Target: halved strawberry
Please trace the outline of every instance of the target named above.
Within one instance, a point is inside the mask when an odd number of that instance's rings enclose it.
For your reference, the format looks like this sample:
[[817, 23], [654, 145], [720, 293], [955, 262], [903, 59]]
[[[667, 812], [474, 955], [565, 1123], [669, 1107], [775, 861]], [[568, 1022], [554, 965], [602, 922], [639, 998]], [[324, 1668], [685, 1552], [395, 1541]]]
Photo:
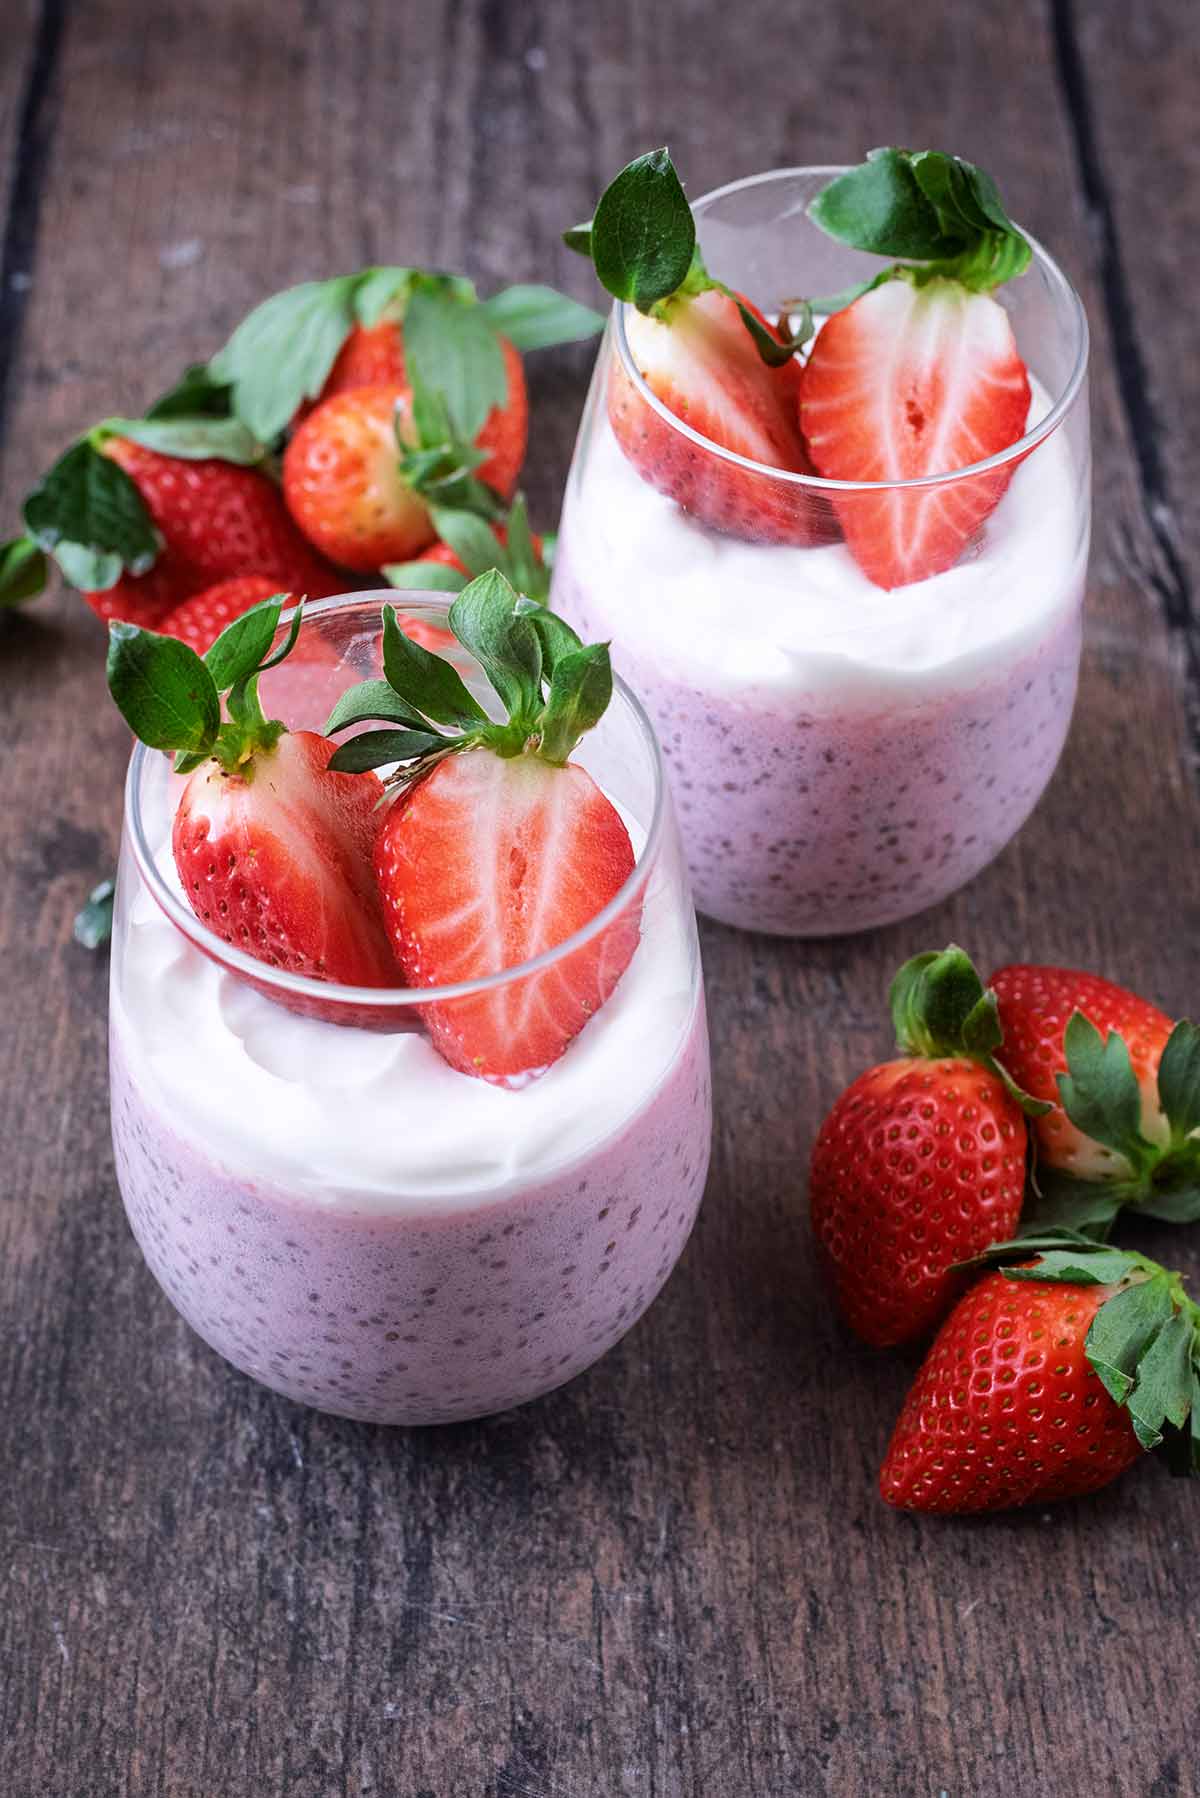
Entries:
[[[1008, 316], [996, 300], [940, 276], [919, 284], [903, 277], [886, 281], [828, 319], [814, 343], [800, 386], [800, 419], [813, 462], [822, 477], [851, 482], [899, 482], [947, 474], [993, 456], [1020, 440], [1031, 406], [1028, 372], [1017, 350]], [[924, 579], [952, 566], [1003, 494], [1013, 473], [1010, 466], [921, 488], [833, 496], [850, 553], [877, 586], [892, 588]]]
[[[131, 728], [151, 747], [176, 751], [176, 773], [189, 775], [174, 816], [172, 842], [177, 870], [192, 909], [217, 937], [264, 963], [321, 981], [376, 987], [396, 985], [397, 977], [373, 877], [372, 855], [381, 787], [376, 776], [328, 771], [334, 748], [325, 738], [303, 730], [290, 735], [282, 723], [265, 718], [257, 696], [257, 678], [269, 661], [283, 601], [274, 597], [238, 617], [201, 658], [180, 640], [116, 622], [110, 628], [108, 679], [111, 694]], [[342, 1017], [335, 1006], [298, 997], [292, 1007], [316, 1016]], [[297, 616], [288, 648], [301, 624]]]
[[[680, 295], [664, 305], [662, 318], [626, 310], [626, 333], [630, 354], [645, 383], [668, 410], [709, 441], [750, 460], [782, 471], [814, 473], [797, 421], [800, 367], [793, 359], [773, 368], [763, 361], [739, 311], [739, 300], [772, 336], [776, 332], [749, 301], [714, 290], [689, 298]], [[835, 536], [827, 506], [818, 496], [699, 450], [649, 405], [617, 358], [614, 362], [608, 393], [609, 418], [618, 442], [643, 479], [710, 526], [750, 540], [804, 545]]]
[[[380, 831], [374, 861], [391, 939], [407, 984], [438, 987], [472, 980], [529, 962], [583, 929], [620, 890], [634, 869], [629, 834], [614, 807], [580, 765], [552, 766], [529, 754], [503, 759], [483, 746], [442, 762], [397, 801]], [[504, 1084], [534, 1076], [551, 1065], [610, 996], [638, 943], [640, 920], [635, 906], [601, 934], [547, 969], [483, 994], [426, 1008], [425, 1023], [444, 1058], [462, 1071]]]
[[278, 583], [269, 577], [247, 574], [206, 587], [166, 613], [158, 625], [164, 634], [175, 637], [191, 645], [202, 656], [229, 623], [253, 606], [279, 593]]
[[320, 980], [359, 986], [395, 986], [398, 974], [381, 923], [379, 900], [370, 872], [381, 786], [377, 777], [326, 771], [335, 747], [324, 737], [303, 731], [281, 734], [271, 748], [259, 751], [234, 772], [211, 759], [190, 775], [175, 815], [171, 840], [177, 869], [193, 910], [219, 938], [268, 964]]
[[[602, 716], [612, 690], [607, 645], [584, 646], [564, 622], [515, 591], [495, 569], [464, 588], [448, 613], [455, 638], [482, 662], [507, 708], [504, 722], [491, 720], [450, 663], [426, 652], [405, 636], [391, 607], [384, 609], [384, 683], [370, 682], [343, 697], [326, 727], [332, 732], [375, 717], [402, 728], [373, 731], [346, 743], [332, 765], [349, 769], [403, 763], [391, 780], [403, 788], [379, 832], [374, 861], [388, 930], [406, 982], [417, 988], [473, 983], [536, 959], [581, 931], [615, 898], [634, 870], [634, 855], [625, 823], [585, 770], [568, 759], [580, 736]], [[638, 945], [641, 903], [633, 902], [607, 927], [548, 966], [475, 995], [431, 1002], [422, 1012], [432, 1040], [445, 1059], [458, 1070], [500, 1084], [518, 1085], [548, 1069], [611, 994]]]

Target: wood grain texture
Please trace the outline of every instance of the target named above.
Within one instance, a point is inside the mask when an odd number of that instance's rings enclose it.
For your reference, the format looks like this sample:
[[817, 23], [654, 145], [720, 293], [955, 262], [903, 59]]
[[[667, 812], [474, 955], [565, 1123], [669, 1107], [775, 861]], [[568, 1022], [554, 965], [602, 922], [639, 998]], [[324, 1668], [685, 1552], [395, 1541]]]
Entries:
[[[1146, 1468], [1088, 1503], [964, 1526], [893, 1516], [875, 1498], [874, 1473], [911, 1366], [855, 1349], [831, 1319], [802, 1224], [803, 1167], [819, 1119], [841, 1084], [887, 1046], [880, 1001], [890, 969], [914, 948], [957, 938], [988, 965], [1021, 954], [1106, 968], [1179, 1011], [1200, 1005], [1200, 808], [1188, 733], [1197, 687], [1188, 580], [1200, 533], [1194, 368], [1196, 17], [1187, 2], [803, 7], [802, 28], [764, 0], [568, 5], [551, 0], [261, 5], [258, 0], [16, 0], [0, 73], [5, 242], [33, 284], [0, 299], [9, 369], [0, 453], [2, 517], [11, 521], [28, 480], [80, 426], [142, 402], [262, 295], [292, 280], [384, 259], [462, 266], [485, 285], [536, 276], [592, 298], [587, 273], [557, 240], [629, 153], [668, 139], [693, 190], [776, 163], [853, 159], [873, 142], [941, 143], [981, 162], [1078, 281], [1093, 322], [1097, 521], [1086, 666], [1074, 735], [1049, 795], [1016, 844], [965, 893], [917, 923], [848, 942], [790, 945], [704, 928], [719, 1113], [713, 1177], [699, 1227], [675, 1278], [643, 1324], [595, 1370], [542, 1404], [478, 1425], [412, 1433], [377, 1431], [292, 1408], [229, 1371], [187, 1332], [141, 1266], [116, 1196], [106, 1129], [104, 968], [69, 942], [75, 904], [115, 857], [125, 736], [102, 696], [98, 627], [66, 593], [0, 625], [7, 781], [0, 819], [0, 1469], [0, 1792], [12, 1798], [772, 1798], [789, 1794], [1195, 1794], [1200, 1646], [1195, 1493]], [[535, 426], [529, 484], [540, 521], [556, 511], [590, 358], [587, 350], [551, 353], [531, 364]], [[1200, 1272], [1194, 1244], [1160, 1231], [1143, 1242]]]

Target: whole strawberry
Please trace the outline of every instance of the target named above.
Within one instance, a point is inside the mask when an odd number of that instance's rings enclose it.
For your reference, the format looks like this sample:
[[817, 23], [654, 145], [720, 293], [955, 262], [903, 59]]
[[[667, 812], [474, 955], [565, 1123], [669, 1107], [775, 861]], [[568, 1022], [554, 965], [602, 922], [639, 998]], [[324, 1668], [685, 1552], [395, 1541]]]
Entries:
[[1176, 1024], [1162, 1011], [1121, 986], [1092, 974], [1050, 966], [1015, 964], [999, 969], [992, 980], [1004, 1033], [1006, 1065], [1025, 1088], [1051, 1105], [1036, 1123], [1039, 1199], [1033, 1211], [1039, 1222], [1064, 1222], [1094, 1232], [1106, 1229], [1122, 1206], [1134, 1206], [1154, 1217], [1179, 1222], [1200, 1220], [1200, 1031], [1187, 1020]]
[[[183, 640], [203, 656], [216, 639], [236, 618], [279, 592], [278, 584], [267, 576], [247, 575], [232, 578], [206, 587], [166, 613], [158, 623], [161, 633]], [[290, 594], [285, 603], [294, 603]]]
[[[836, 491], [832, 499], [850, 552], [872, 583], [888, 589], [929, 578], [953, 565], [1006, 491], [1015, 462], [943, 482], [932, 480], [989, 460], [1021, 439], [1029, 414], [1032, 388], [1007, 314], [991, 293], [1029, 265], [1030, 246], [1007, 218], [991, 178], [971, 164], [946, 154], [885, 148], [834, 180], [813, 202], [810, 215], [826, 233], [858, 250], [910, 259], [883, 272], [847, 302], [829, 301], [830, 314], [815, 339], [800, 383], [800, 424], [819, 475], [841, 482], [876, 484], [877, 491]], [[898, 490], [895, 482], [930, 481]]]
[[[619, 445], [642, 478], [710, 527], [754, 541], [809, 545], [837, 535], [825, 504], [745, 465], [749, 462], [792, 473], [814, 473], [798, 424], [800, 369], [794, 353], [802, 339], [769, 322], [750, 300], [709, 275], [697, 251], [695, 222], [669, 155], [664, 148], [638, 158], [619, 173], [601, 197], [592, 222], [565, 234], [568, 246], [590, 257], [606, 290], [627, 304], [624, 319], [628, 350], [644, 386], [685, 429], [670, 423], [615, 358], [608, 396], [608, 417]], [[702, 453], [689, 438], [690, 431], [730, 454]]]
[[[241, 614], [200, 657], [187, 643], [124, 623], [111, 624], [107, 683], [129, 727], [149, 746], [175, 752], [175, 772], [188, 775], [171, 826], [174, 860], [185, 895], [196, 916], [220, 939], [265, 964], [316, 980], [354, 986], [396, 985], [396, 973], [370, 865], [382, 787], [374, 775], [329, 772], [333, 751], [325, 737], [265, 718], [258, 696], [258, 678], [287, 654], [300, 630], [299, 612], [282, 652], [271, 653], [284, 599], [279, 595]], [[317, 1016], [339, 1014], [301, 998], [295, 1007]]]
[[588, 935], [587, 927], [620, 894], [636, 867], [628, 830], [612, 803], [571, 755], [582, 735], [604, 715], [613, 687], [607, 645], [584, 646], [568, 626], [491, 570], [462, 590], [448, 614], [451, 631], [483, 667], [506, 709], [503, 721], [491, 718], [453, 666], [404, 635], [392, 607], [384, 608], [384, 683], [371, 681], [343, 696], [326, 728], [334, 732], [370, 718], [396, 725], [349, 740], [329, 765], [345, 770], [401, 763], [389, 782], [399, 790], [375, 841], [375, 868], [387, 926], [403, 976], [412, 988], [471, 984], [544, 958], [577, 934], [584, 939], [557, 958], [514, 979], [422, 1008], [431, 1039], [445, 1060], [461, 1072], [512, 1087], [546, 1071], [608, 1000], [639, 944], [641, 901], [634, 899], [603, 928]]
[[1200, 1472], [1200, 1312], [1183, 1291], [1181, 1278], [1142, 1256], [1080, 1240], [1046, 1238], [1006, 1245], [996, 1254], [1020, 1257], [1023, 1264], [988, 1273], [958, 1302], [932, 1344], [902, 1409], [880, 1474], [880, 1491], [886, 1503], [915, 1511], [962, 1514], [1084, 1495], [1108, 1483], [1150, 1450], [1162, 1446], [1176, 1472]]
[[940, 1320], [964, 1284], [955, 1266], [1014, 1233], [1021, 1213], [1027, 1150], [1026, 1112], [1037, 1109], [995, 1058], [1003, 1043], [993, 995], [986, 993], [967, 955], [954, 947], [920, 955], [900, 968], [889, 997], [901, 1057], [868, 1070], [842, 1094], [823, 1123], [812, 1153], [809, 1193], [812, 1228], [832, 1267], [838, 1303], [851, 1328], [873, 1346], [890, 1346], [925, 1336]]

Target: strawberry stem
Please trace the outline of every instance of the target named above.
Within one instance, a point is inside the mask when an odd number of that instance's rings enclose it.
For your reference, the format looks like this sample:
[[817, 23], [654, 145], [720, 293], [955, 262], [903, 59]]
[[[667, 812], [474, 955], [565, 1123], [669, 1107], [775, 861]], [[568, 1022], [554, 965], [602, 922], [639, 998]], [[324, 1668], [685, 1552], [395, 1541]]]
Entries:
[[[490, 718], [451, 663], [407, 638], [391, 605], [383, 608], [384, 682], [366, 682], [341, 697], [325, 727], [327, 736], [371, 718], [403, 727], [412, 740], [405, 745], [396, 731], [378, 731], [349, 741], [336, 751], [328, 766], [340, 772], [400, 762], [389, 783], [408, 784], [420, 778], [447, 755], [482, 746], [506, 760], [528, 754], [556, 766], [565, 764], [585, 732], [598, 723], [612, 696], [612, 675], [607, 644], [584, 646], [569, 625], [536, 601], [518, 594], [500, 570], [493, 567], [465, 586], [449, 610], [447, 622], [458, 641], [480, 665], [504, 708], [502, 720]], [[424, 746], [416, 738], [426, 732]]]

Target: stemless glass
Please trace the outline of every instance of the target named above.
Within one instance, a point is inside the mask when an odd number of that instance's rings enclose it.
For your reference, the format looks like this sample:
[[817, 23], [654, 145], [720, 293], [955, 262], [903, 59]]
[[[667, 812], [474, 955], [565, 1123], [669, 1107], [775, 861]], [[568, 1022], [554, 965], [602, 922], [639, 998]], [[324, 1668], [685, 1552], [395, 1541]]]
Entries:
[[[634, 1324], [661, 1288], [687, 1240], [705, 1183], [712, 1132], [708, 1043], [694, 919], [672, 809], [653, 732], [638, 703], [618, 680], [610, 709], [575, 754], [627, 818], [638, 859], [625, 888], [582, 930], [534, 962], [460, 987], [386, 990], [332, 987], [253, 960], [209, 930], [185, 904], [170, 854], [170, 823], [179, 785], [165, 756], [136, 747], [129, 770], [112, 950], [110, 1055], [114, 1144], [120, 1186], [131, 1225], [153, 1274], [193, 1328], [232, 1364], [290, 1398], [358, 1419], [413, 1425], [481, 1416], [536, 1398], [591, 1364]], [[433, 1050], [418, 1016], [560, 965], [579, 946], [628, 929], [640, 919], [640, 942], [614, 993], [549, 1072], [514, 1091], [454, 1072]], [[262, 678], [263, 707], [295, 728], [318, 728], [341, 690], [380, 672], [381, 600], [399, 603], [406, 627], [426, 642], [444, 626], [447, 598], [388, 593], [329, 600], [310, 607], [294, 656]], [[478, 668], [459, 651], [463, 675], [478, 681]]]
[[[716, 446], [663, 406], [643, 380], [629, 347], [626, 306], [615, 306], [601, 347], [569, 477], [551, 604], [590, 638], [611, 638], [617, 665], [648, 708], [669, 763], [697, 905], [710, 916], [745, 929], [818, 936], [892, 923], [942, 900], [991, 861], [1026, 819], [1053, 773], [1069, 727], [1077, 681], [1090, 511], [1086, 320], [1076, 293], [1036, 243], [1029, 272], [998, 291], [1035, 384], [1028, 431], [1010, 450], [948, 476], [888, 485], [838, 482], [767, 468]], [[709, 270], [774, 314], [793, 296], [835, 293], [879, 271], [880, 261], [828, 239], [807, 216], [808, 203], [839, 170], [806, 168], [771, 172], [718, 189], [693, 207]], [[937, 489], [951, 506], [965, 495], [1004, 496], [953, 569], [889, 592], [871, 584], [838, 537], [899, 488]], [[640, 474], [616, 442], [608, 408], [616, 384], [628, 442], [631, 410], [640, 408], [642, 446], [666, 441], [693, 501], [734, 477], [754, 500], [758, 540], [712, 530]]]

